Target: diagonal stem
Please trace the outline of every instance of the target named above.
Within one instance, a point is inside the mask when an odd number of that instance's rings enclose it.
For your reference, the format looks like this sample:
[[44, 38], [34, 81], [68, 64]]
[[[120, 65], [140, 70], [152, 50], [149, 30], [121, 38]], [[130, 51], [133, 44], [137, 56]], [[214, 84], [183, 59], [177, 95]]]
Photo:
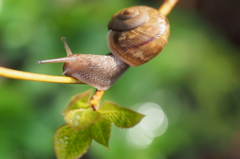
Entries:
[[169, 14], [178, 1], [179, 0], [164, 0], [163, 4], [160, 6], [158, 10], [159, 10], [159, 12], [166, 16]]
[[95, 94], [91, 97], [90, 102], [89, 102], [92, 107], [93, 110], [96, 111], [99, 109], [100, 102], [102, 97], [104, 93], [104, 91], [102, 90], [96, 90]]
[[28, 72], [13, 70], [14, 69], [5, 68], [0, 66], [0, 77], [4, 77], [9, 78], [23, 80], [35, 81], [44, 82], [56, 83], [73, 84], [84, 84], [84, 83], [76, 79], [71, 77], [57, 76], [48, 75], [32, 73]]

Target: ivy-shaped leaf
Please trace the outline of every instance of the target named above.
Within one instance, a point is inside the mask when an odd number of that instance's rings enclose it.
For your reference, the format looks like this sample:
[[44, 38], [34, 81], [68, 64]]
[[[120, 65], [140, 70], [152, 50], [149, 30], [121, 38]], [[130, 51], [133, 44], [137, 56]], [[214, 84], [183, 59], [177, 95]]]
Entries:
[[92, 90], [89, 90], [85, 92], [72, 97], [68, 105], [62, 112], [62, 114], [66, 115], [68, 111], [69, 112], [70, 110], [79, 109], [85, 109], [90, 107], [90, 105], [88, 104], [91, 94], [92, 94]]
[[83, 129], [89, 126], [93, 123], [100, 119], [101, 116], [99, 112], [95, 111], [94, 111], [90, 108], [88, 109], [77, 109], [69, 111], [66, 115], [65, 118], [66, 123], [71, 127], [75, 129]]
[[113, 123], [118, 127], [123, 128], [127, 128], [132, 127], [138, 123], [140, 122], [140, 120], [145, 116], [141, 114], [130, 109], [121, 107], [113, 103], [109, 102], [104, 102], [101, 106], [98, 111], [99, 111], [102, 116], [107, 119]]
[[89, 128], [81, 130], [76, 130], [70, 127], [66, 124], [57, 129], [56, 133], [55, 131], [54, 140], [54, 146], [56, 154], [58, 159], [76, 159], [82, 156], [87, 150], [90, 145], [92, 140], [89, 134], [90, 134], [90, 130]]
[[93, 139], [97, 142], [101, 144], [107, 148], [109, 149], [108, 144], [108, 143], [110, 136], [112, 123], [108, 120], [104, 118], [101, 118], [101, 119], [94, 123], [90, 126], [90, 132], [92, 139]]

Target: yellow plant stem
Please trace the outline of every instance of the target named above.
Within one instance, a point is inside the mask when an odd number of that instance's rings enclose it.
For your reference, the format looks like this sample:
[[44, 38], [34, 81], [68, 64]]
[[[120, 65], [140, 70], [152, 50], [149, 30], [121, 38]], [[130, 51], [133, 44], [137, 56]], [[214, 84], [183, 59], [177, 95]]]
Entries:
[[160, 6], [158, 10], [159, 10], [159, 12], [166, 16], [169, 14], [178, 1], [179, 0], [165, 0], [163, 4]]
[[90, 101], [90, 105], [91, 105], [93, 110], [95, 111], [99, 109], [99, 104], [104, 93], [104, 91], [102, 90], [96, 90], [95, 94], [91, 97]]
[[32, 73], [29, 72], [19, 71], [7, 68], [1, 67], [0, 68], [0, 77], [13, 78], [11, 79], [25, 80], [34, 81], [45, 82], [56, 83], [73, 84], [82, 84], [84, 83], [76, 79], [71, 77], [57, 76], [48, 75]]

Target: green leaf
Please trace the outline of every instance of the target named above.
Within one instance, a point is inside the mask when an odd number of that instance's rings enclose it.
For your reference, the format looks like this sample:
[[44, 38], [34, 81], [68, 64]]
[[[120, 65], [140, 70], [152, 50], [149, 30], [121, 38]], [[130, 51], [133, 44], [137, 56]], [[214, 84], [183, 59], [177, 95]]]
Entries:
[[94, 111], [90, 108], [88, 109], [78, 109], [72, 110], [67, 113], [65, 117], [65, 120], [69, 126], [75, 129], [83, 129], [100, 119], [101, 116], [99, 112], [95, 111]]
[[92, 138], [93, 139], [97, 142], [101, 144], [107, 148], [109, 149], [108, 144], [110, 136], [112, 123], [108, 120], [104, 118], [101, 118], [101, 119], [94, 123], [90, 126], [90, 134]]
[[92, 140], [89, 134], [90, 132], [89, 128], [81, 130], [77, 130], [73, 129], [66, 124], [65, 124], [56, 130], [54, 137], [54, 147], [57, 157], [57, 159], [76, 159], [82, 156], [86, 152], [90, 145]]
[[70, 110], [79, 109], [86, 109], [90, 107], [90, 105], [88, 104], [90, 97], [92, 93], [92, 90], [89, 90], [85, 92], [72, 97], [68, 105], [62, 112], [62, 114], [66, 115], [68, 111], [69, 112]]
[[116, 104], [109, 102], [104, 102], [101, 106], [98, 111], [100, 112], [103, 117], [109, 120], [113, 123], [118, 127], [123, 128], [128, 128], [133, 126], [140, 122], [140, 120], [145, 116], [141, 114], [132, 110], [118, 106]]

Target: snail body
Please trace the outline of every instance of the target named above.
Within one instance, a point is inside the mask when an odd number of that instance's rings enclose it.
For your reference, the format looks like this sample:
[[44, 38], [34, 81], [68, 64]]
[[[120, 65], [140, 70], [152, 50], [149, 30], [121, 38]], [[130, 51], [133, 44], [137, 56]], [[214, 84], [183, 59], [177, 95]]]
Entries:
[[62, 38], [67, 53], [67, 57], [60, 58], [40, 61], [36, 62], [39, 64], [44, 63], [55, 63], [64, 62], [63, 69], [63, 75], [76, 78], [77, 79], [89, 85], [98, 89], [99, 90], [107, 90], [129, 67], [130, 66], [117, 58], [117, 57], [110, 53], [106, 55], [102, 55], [82, 54], [72, 54], [72, 53], [65, 40], [65, 38]]
[[63, 74], [67, 76], [74, 77], [85, 83], [98, 89], [99, 90], [107, 90], [130, 66], [138, 66], [145, 63], [155, 57], [163, 48], [167, 42], [169, 34], [169, 24], [167, 18], [158, 11], [160, 10], [145, 6], [136, 6], [124, 9], [114, 15], [108, 25], [109, 32], [107, 36], [108, 44], [111, 53], [106, 55], [75, 54], [72, 54], [64, 38], [63, 40], [67, 53], [67, 57], [55, 59], [39, 61], [38, 63], [47, 63], [64, 62], [63, 70]]
[[106, 55], [104, 56], [100, 55], [80, 54], [82, 56], [78, 54], [74, 54], [68, 58], [65, 62], [64, 66], [63, 67], [63, 74], [67, 76], [74, 77], [87, 84], [98, 89], [99, 90], [107, 90], [130, 66], [120, 60], [115, 56], [111, 54]]

